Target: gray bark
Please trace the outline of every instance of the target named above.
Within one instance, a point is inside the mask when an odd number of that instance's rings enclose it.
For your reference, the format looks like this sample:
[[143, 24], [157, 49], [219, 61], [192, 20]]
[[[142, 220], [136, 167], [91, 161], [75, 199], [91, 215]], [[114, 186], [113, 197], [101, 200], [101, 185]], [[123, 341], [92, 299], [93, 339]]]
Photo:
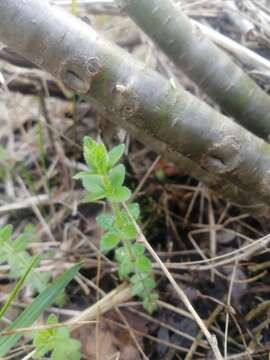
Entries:
[[249, 77], [236, 65], [228, 55], [203, 35], [201, 31], [197, 25], [191, 22], [189, 18], [181, 11], [179, 4], [175, 4], [174, 0], [116, 0], [120, 5], [139, 26], [153, 39], [175, 64], [180, 68], [198, 85], [229, 114], [235, 118], [235, 120], [255, 134], [269, 141], [270, 127], [270, 97]]
[[148, 69], [125, 51], [107, 41], [87, 24], [43, 0], [0, 0], [0, 40], [30, 61], [54, 75], [75, 91], [82, 94], [98, 107], [99, 111], [115, 123], [125, 127], [135, 134], [137, 138], [167, 157], [184, 163], [190, 173], [201, 179], [211, 186], [238, 202], [237, 194], [245, 195], [242, 190], [249, 192], [245, 202], [248, 205], [261, 200], [270, 205], [270, 146], [226, 117], [216, 111], [181, 88], [173, 88], [171, 83], [154, 71]]

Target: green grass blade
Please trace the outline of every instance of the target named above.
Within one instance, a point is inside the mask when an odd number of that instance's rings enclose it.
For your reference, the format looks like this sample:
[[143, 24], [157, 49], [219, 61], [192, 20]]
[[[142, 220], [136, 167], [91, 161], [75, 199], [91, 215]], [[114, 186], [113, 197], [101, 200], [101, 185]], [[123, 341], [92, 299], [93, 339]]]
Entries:
[[34, 257], [28, 268], [25, 272], [23, 276], [21, 277], [13, 289], [6, 302], [3, 306], [0, 311], [0, 319], [1, 319], [8, 309], [17, 295], [17, 294], [23, 285], [27, 277], [31, 271], [38, 263], [39, 259], [38, 257]]
[[[64, 274], [59, 277], [40, 294], [36, 297], [33, 301], [18, 317], [5, 331], [9, 331], [13, 329], [18, 329], [24, 327], [28, 327], [32, 325], [35, 321], [54, 301], [58, 295], [67, 285], [74, 277], [78, 271], [81, 265], [81, 262], [67, 270]], [[16, 334], [0, 338], [0, 356], [5, 356], [11, 348], [11, 347], [15, 345], [22, 335], [23, 334], [17, 333]]]

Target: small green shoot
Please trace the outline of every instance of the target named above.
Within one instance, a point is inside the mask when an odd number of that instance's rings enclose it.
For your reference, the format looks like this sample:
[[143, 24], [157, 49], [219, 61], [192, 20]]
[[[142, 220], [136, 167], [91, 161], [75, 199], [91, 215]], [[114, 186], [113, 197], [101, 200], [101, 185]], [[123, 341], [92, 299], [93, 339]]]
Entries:
[[[27, 226], [22, 234], [18, 236], [14, 241], [12, 238], [12, 225], [8, 225], [0, 229], [0, 245], [1, 249], [0, 260], [0, 264], [8, 263], [10, 270], [8, 276], [13, 279], [18, 279], [22, 278], [27, 271], [31, 265], [33, 258], [27, 250], [27, 247], [31, 238], [33, 235], [33, 226]], [[26, 283], [39, 292], [41, 292], [47, 287], [50, 276], [50, 272], [42, 273], [42, 274], [34, 271], [30, 271], [32, 272], [26, 277]]]
[[[46, 354], [51, 353], [50, 359], [53, 360], [81, 360], [81, 355], [80, 350], [81, 344], [80, 342], [70, 337], [70, 330], [66, 327], [52, 327], [52, 328], [39, 331], [35, 332], [34, 337], [33, 343], [35, 350], [33, 357], [35, 359], [42, 359]], [[49, 325], [57, 324], [58, 320], [55, 315], [51, 314], [48, 318], [47, 323]]]
[[134, 220], [138, 219], [140, 215], [140, 209], [138, 203], [131, 203], [127, 204], [128, 212], [124, 208], [123, 203], [125, 204], [131, 196], [131, 191], [124, 185], [125, 175], [125, 168], [123, 164], [118, 164], [124, 152], [125, 148], [123, 144], [117, 146], [108, 152], [104, 144], [95, 141], [89, 137], [85, 137], [83, 149], [85, 161], [88, 167], [87, 171], [79, 173], [75, 176], [75, 179], [80, 179], [87, 192], [84, 202], [95, 202], [106, 198], [113, 212], [108, 214], [102, 214], [97, 217], [97, 222], [105, 231], [100, 241], [100, 248], [102, 252], [106, 253], [113, 250], [116, 262], [118, 263], [118, 271], [120, 279], [128, 279], [131, 283], [133, 295], [138, 296], [143, 302], [143, 306], [150, 314], [156, 309], [157, 305], [158, 294], [155, 290], [156, 284], [154, 280], [151, 261], [145, 255], [145, 246], [136, 241], [138, 235], [137, 230], [129, 214], [131, 214]]

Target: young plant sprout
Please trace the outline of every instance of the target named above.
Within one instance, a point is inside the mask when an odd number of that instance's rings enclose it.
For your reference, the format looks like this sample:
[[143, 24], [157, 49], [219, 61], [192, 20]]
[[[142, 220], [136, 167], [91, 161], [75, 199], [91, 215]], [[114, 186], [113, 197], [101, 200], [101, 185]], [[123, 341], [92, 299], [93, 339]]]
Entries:
[[136, 241], [138, 234], [137, 230], [134, 224], [134, 220], [138, 220], [140, 213], [140, 209], [138, 203], [127, 203], [131, 196], [131, 190], [124, 186], [125, 174], [125, 166], [118, 163], [122, 156], [125, 148], [123, 144], [117, 146], [108, 152], [104, 144], [95, 141], [89, 137], [85, 137], [83, 149], [85, 161], [88, 167], [87, 171], [81, 172], [76, 175], [74, 179], [81, 179], [83, 185], [88, 193], [85, 198], [85, 202], [94, 202], [103, 199], [107, 199], [111, 208], [111, 213], [101, 214], [96, 218], [97, 222], [105, 231], [100, 241], [100, 248], [103, 253], [107, 253], [113, 250], [115, 259], [118, 265], [118, 271], [120, 279], [124, 279], [130, 282], [132, 289], [132, 293], [140, 298], [146, 311], [152, 313], [157, 307], [158, 294], [155, 290], [156, 284], [153, 276], [152, 263], [145, 254], [145, 249], [144, 245]]
[[47, 325], [52, 325], [52, 327], [41, 331], [36, 331], [34, 334], [33, 343], [35, 350], [33, 357], [35, 359], [43, 359], [45, 354], [51, 353], [50, 360], [81, 360], [81, 355], [80, 350], [81, 344], [79, 341], [74, 339], [70, 337], [70, 330], [66, 327], [53, 327], [53, 325], [58, 325], [58, 320], [57, 315], [51, 314], [47, 321]]
[[[14, 240], [12, 238], [12, 225], [7, 225], [0, 229], [0, 245], [1, 249], [0, 260], [0, 265], [6, 263], [9, 265], [10, 270], [8, 276], [12, 279], [18, 279], [22, 278], [32, 262], [34, 258], [27, 249], [32, 236], [34, 235], [35, 228], [29, 224], [19, 236]], [[42, 292], [48, 286], [51, 275], [50, 272], [39, 273], [33, 270], [28, 276], [25, 282], [38, 292]]]

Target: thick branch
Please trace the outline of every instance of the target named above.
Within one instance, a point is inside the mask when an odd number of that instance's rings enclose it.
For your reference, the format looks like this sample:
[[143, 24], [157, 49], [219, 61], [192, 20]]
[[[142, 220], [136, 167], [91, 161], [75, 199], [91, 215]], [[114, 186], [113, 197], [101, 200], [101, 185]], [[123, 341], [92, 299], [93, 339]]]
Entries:
[[160, 47], [169, 57], [173, 61], [175, 65], [179, 67], [214, 100], [227, 112], [233, 116], [239, 123], [254, 133], [268, 141], [270, 133], [270, 97], [250, 78], [235, 64], [229, 56], [208, 39], [203, 34], [199, 27], [186, 16], [180, 9], [179, 4], [175, 4], [174, 0], [116, 0], [120, 5], [133, 19]]
[[99, 110], [108, 118], [135, 133], [137, 137], [168, 157], [178, 157], [192, 173], [223, 193], [227, 188], [232, 189], [230, 182], [251, 194], [256, 198], [270, 204], [270, 146], [229, 119], [216, 111], [181, 88], [174, 89], [171, 84], [157, 73], [147, 68], [123, 50], [107, 41], [85, 23], [43, 0], [0, 0], [0, 39], [27, 59], [61, 79], [64, 83], [76, 91], [83, 94], [98, 106]]

